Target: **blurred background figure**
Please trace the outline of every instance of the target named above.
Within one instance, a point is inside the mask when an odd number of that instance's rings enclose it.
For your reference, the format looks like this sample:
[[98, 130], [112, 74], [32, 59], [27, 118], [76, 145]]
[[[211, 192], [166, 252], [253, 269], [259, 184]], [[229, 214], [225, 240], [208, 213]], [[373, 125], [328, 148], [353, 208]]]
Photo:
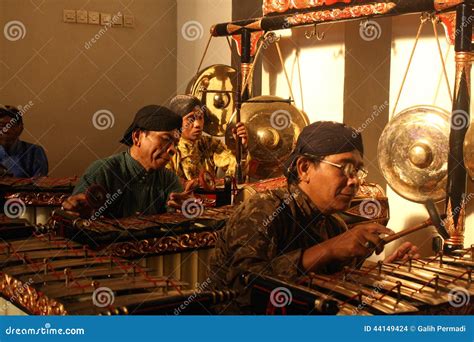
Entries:
[[42, 176], [46, 176], [48, 172], [48, 161], [44, 149], [40, 146], [23, 141], [19, 139], [24, 127], [21, 112], [17, 107], [6, 105], [0, 105], [0, 175], [10, 175], [16, 177], [26, 178]]

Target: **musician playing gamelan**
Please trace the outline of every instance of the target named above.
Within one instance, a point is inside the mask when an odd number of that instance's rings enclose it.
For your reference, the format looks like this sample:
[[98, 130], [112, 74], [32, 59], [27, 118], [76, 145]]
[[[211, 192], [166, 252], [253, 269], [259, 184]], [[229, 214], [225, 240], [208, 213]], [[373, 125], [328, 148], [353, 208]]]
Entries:
[[[297, 141], [297, 145], [285, 165], [285, 174], [289, 184], [287, 188], [272, 190], [256, 194], [238, 207], [219, 236], [210, 269], [211, 284], [217, 288], [229, 287], [238, 290], [241, 294], [232, 306], [225, 308], [228, 313], [249, 313], [249, 293], [242, 286], [238, 277], [246, 272], [282, 277], [293, 281], [309, 272], [328, 274], [339, 271], [345, 266], [356, 266], [373, 252], [373, 246], [377, 246], [377, 254], [382, 251], [380, 234], [394, 234], [391, 230], [377, 223], [362, 223], [349, 230], [344, 223], [336, 214], [348, 209], [350, 203], [367, 174], [363, 166], [363, 145], [361, 135], [351, 127], [336, 122], [316, 122], [304, 128]], [[399, 247], [393, 254], [386, 258], [387, 263], [400, 258], [417, 257], [417, 248], [408, 242]]]
[[179, 140], [179, 130], [182, 124], [182, 119], [168, 108], [156, 105], [148, 105], [138, 111], [132, 123], [126, 131], [121, 142], [129, 147], [128, 150], [94, 162], [87, 169], [73, 191], [73, 196], [69, 197], [62, 205], [65, 210], [78, 212], [83, 217], [89, 217], [93, 212], [85, 192], [93, 185], [101, 185], [107, 192], [108, 201], [99, 210], [101, 215], [108, 217], [118, 218], [141, 214], [156, 214], [166, 212], [167, 206], [180, 207], [180, 202], [185, 199], [188, 195], [184, 193], [178, 177], [171, 171], [165, 168], [172, 155], [176, 153], [176, 145]]

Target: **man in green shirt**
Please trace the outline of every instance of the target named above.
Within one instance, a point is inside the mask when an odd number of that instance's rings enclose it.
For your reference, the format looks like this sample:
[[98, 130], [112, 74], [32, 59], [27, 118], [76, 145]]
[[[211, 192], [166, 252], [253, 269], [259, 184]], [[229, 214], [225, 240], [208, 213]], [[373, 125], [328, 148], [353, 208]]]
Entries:
[[[90, 165], [74, 189], [73, 194], [62, 204], [65, 210], [77, 212], [83, 217], [97, 218], [102, 215], [106, 217], [119, 218], [142, 214], [154, 214], [166, 212], [167, 206], [179, 207], [179, 202], [186, 197], [178, 177], [171, 171], [164, 167], [176, 152], [175, 147], [179, 140], [179, 130], [182, 125], [182, 119], [168, 108], [155, 105], [148, 105], [138, 111], [133, 122], [126, 131], [121, 142], [129, 147], [128, 150], [94, 162]], [[105, 203], [94, 211], [86, 193], [93, 185], [100, 185], [107, 193]]]

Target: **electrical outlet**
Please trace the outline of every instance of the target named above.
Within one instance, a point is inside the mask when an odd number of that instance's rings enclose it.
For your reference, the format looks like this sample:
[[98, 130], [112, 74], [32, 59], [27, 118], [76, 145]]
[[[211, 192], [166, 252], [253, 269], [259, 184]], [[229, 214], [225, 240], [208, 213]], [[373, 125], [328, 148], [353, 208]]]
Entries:
[[88, 12], [85, 10], [78, 10], [77, 9], [76, 14], [77, 23], [81, 23], [86, 24], [88, 23]]
[[88, 23], [90, 24], [99, 25], [100, 23], [100, 16], [99, 12], [89, 11], [88, 14]]
[[63, 21], [66, 23], [75, 23], [76, 21], [76, 11], [74, 10], [68, 10], [64, 9], [63, 12]]
[[100, 16], [100, 24], [103, 26], [110, 26], [111, 24], [111, 14], [109, 13], [101, 13]]
[[130, 15], [124, 15], [123, 18], [123, 26], [126, 27], [133, 28], [134, 26], [134, 16]]

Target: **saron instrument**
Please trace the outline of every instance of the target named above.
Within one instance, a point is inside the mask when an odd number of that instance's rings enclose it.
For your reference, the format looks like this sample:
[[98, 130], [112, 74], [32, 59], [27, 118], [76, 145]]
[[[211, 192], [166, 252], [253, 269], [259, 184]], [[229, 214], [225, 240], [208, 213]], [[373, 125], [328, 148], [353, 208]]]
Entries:
[[70, 196], [77, 181], [77, 177], [54, 178], [50, 177], [28, 178], [2, 177], [0, 180], [0, 188], [1, 206], [6, 214], [11, 218], [24, 218], [28, 220], [33, 224], [44, 224], [48, 219], [53, 209], [61, 206], [62, 202]]
[[57, 210], [53, 213], [52, 218], [55, 229], [60, 236], [72, 239], [77, 243], [84, 244], [95, 250], [104, 254], [127, 259], [146, 259], [142, 266], [149, 267], [154, 275], [160, 276], [167, 275], [186, 282], [188, 287], [194, 287], [196, 283], [206, 281], [208, 262], [217, 238], [218, 231], [223, 228], [228, 218], [235, 209], [231, 206], [225, 206], [217, 208], [206, 208], [200, 203], [188, 202], [185, 213], [167, 213], [155, 215], [138, 216], [120, 219], [99, 218], [95, 219], [83, 219], [63, 211]]
[[471, 250], [465, 250], [456, 257], [448, 257], [441, 254], [430, 258], [409, 260], [392, 263], [375, 263], [366, 261], [360, 269], [346, 268], [338, 274], [330, 275], [311, 274], [300, 279], [295, 283], [282, 279], [252, 274], [244, 275], [242, 280], [251, 287], [251, 297], [252, 305], [257, 314], [330, 314], [351, 315], [404, 314], [431, 314], [442, 315], [453, 314], [457, 315], [474, 313], [472, 275], [473, 258]]
[[[211, 305], [225, 302], [235, 296], [234, 291], [216, 291], [212, 289], [207, 279], [197, 284], [191, 285], [168, 274], [155, 275], [152, 269], [142, 264], [147, 264], [147, 259], [139, 260], [128, 260], [108, 254], [108, 249], [97, 251], [86, 246], [57, 236], [50, 232], [45, 234], [37, 231], [36, 227], [26, 226], [20, 222], [10, 221], [6, 218], [0, 222], [0, 295], [6, 300], [3, 304], [12, 303], [25, 313], [40, 315], [102, 314], [110, 315], [123, 314], [212, 314]], [[4, 313], [19, 314], [23, 313], [4, 305], [9, 308]]]

